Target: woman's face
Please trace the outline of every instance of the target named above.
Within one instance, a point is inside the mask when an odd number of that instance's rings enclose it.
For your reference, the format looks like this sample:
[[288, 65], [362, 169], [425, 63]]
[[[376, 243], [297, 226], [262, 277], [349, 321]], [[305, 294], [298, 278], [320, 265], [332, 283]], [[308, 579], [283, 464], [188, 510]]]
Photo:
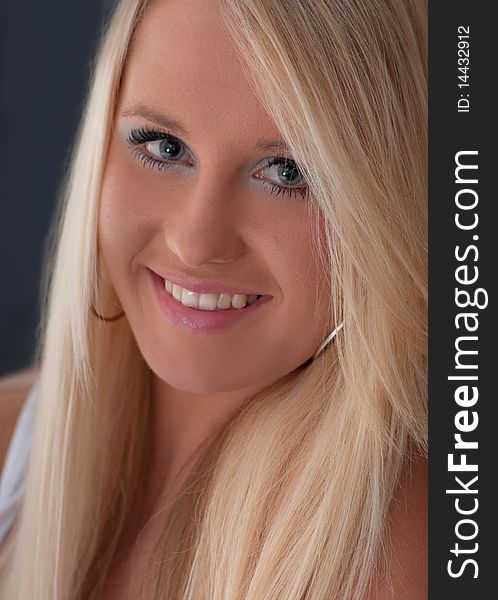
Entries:
[[277, 156], [292, 159], [287, 150], [278, 147], [281, 135], [260, 104], [243, 73], [234, 50], [211, 1], [152, 2], [136, 34], [123, 81], [104, 178], [100, 209], [99, 244], [102, 258], [145, 360], [158, 377], [178, 389], [199, 393], [234, 390], [267, 385], [298, 367], [312, 356], [328, 332], [325, 282], [312, 251], [314, 230], [303, 194], [305, 184], [293, 163], [279, 164]]

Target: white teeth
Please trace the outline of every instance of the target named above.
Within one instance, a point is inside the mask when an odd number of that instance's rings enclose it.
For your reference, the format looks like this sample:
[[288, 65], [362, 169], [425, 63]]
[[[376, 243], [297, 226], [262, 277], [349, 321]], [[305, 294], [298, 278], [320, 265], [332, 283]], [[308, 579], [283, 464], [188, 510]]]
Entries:
[[220, 309], [226, 309], [230, 308], [232, 296], [231, 295], [226, 293], [223, 293], [218, 295], [217, 308]]
[[181, 303], [185, 306], [197, 308], [199, 305], [199, 294], [185, 289], [182, 289]]
[[166, 291], [176, 300], [185, 306], [202, 310], [224, 310], [232, 308], [237, 309], [241, 309], [248, 305], [250, 305], [257, 301], [258, 295], [233, 294], [223, 293], [218, 294], [208, 293], [199, 293], [188, 290], [167, 280], [164, 280], [164, 286]]
[[177, 301], [181, 302], [183, 288], [175, 284], [173, 284], [172, 291], [172, 295]]
[[240, 309], [245, 307], [247, 303], [247, 296], [242, 294], [234, 294], [232, 298], [232, 306], [237, 309]]
[[218, 300], [217, 294], [205, 294], [201, 293], [199, 296], [199, 309], [204, 310], [216, 310], [217, 306], [217, 298]]

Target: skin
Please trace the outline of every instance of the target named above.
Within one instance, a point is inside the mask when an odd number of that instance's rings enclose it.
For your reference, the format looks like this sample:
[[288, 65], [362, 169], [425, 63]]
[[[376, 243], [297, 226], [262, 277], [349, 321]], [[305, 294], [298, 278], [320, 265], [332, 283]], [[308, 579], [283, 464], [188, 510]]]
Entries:
[[[266, 161], [280, 153], [276, 150], [254, 150], [257, 141], [283, 139], [251, 88], [213, 4], [204, 0], [152, 2], [135, 35], [119, 99], [114, 128], [106, 163], [100, 207], [99, 242], [101, 256], [145, 360], [154, 373], [153, 404], [156, 412], [155, 455], [161, 457], [162, 477], [170, 479], [200, 443], [255, 393], [293, 370], [310, 358], [330, 331], [327, 319], [330, 310], [322, 299], [327, 297], [324, 279], [312, 251], [314, 231], [307, 197], [271, 193], [270, 184], [287, 186], [278, 176], [278, 166], [268, 167]], [[192, 332], [179, 329], [161, 311], [146, 267], [248, 288], [273, 297], [270, 302], [223, 332]], [[130, 149], [127, 140], [131, 129], [145, 126], [158, 131], [167, 131], [148, 118], [134, 114], [140, 104], [179, 122], [187, 133], [170, 132], [186, 146], [186, 155], [174, 163], [163, 154], [162, 160], [173, 165], [164, 171], [146, 168]], [[142, 151], [161, 161], [159, 141], [151, 147], [139, 146]]]
[[[167, 2], [152, 2], [136, 32], [117, 105], [115, 124], [107, 158], [100, 207], [99, 248], [105, 266], [144, 357], [153, 372], [152, 403], [155, 411], [153, 454], [143, 491], [109, 578], [103, 598], [122, 598], [130, 584], [130, 564], [137, 573], [160, 525], [143, 529], [144, 522], [174, 495], [182, 480], [180, 469], [200, 444], [258, 391], [297, 368], [311, 357], [335, 325], [328, 322], [326, 280], [313, 253], [315, 229], [309, 214], [309, 201], [299, 195], [275, 195], [254, 175], [258, 174], [278, 186], [277, 167], [267, 168], [265, 161], [281, 152], [253, 148], [259, 140], [282, 140], [280, 133], [259, 102], [247, 80], [214, 6], [210, 0], [171, 0]], [[150, 282], [147, 267], [230, 284], [272, 295], [272, 302], [221, 333], [193, 333], [178, 329], [163, 316]], [[365, 600], [417, 599], [426, 597], [426, 462], [421, 458], [410, 476], [403, 479], [395, 495], [389, 530], [396, 560], [387, 581], [383, 573], [375, 577]], [[130, 129], [146, 126], [161, 131], [165, 129], [142, 116], [130, 115], [141, 104], [182, 124], [186, 134], [169, 129], [187, 148], [186, 161], [162, 172], [144, 167], [126, 144]]]

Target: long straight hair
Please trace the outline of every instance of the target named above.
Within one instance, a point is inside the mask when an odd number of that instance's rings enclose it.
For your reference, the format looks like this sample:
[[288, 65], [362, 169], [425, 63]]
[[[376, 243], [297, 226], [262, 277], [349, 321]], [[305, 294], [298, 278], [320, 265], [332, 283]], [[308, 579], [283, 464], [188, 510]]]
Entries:
[[[319, 357], [279, 380], [245, 404], [224, 428], [208, 441], [161, 525], [162, 531], [134, 597], [168, 600], [324, 600], [361, 600], [378, 565], [390, 563], [385, 521], [400, 473], [413, 451], [426, 454], [427, 263], [427, 205], [426, 0], [225, 0], [218, 2], [222, 18], [257, 93], [308, 180], [312, 200], [326, 223], [327, 250], [315, 249], [330, 285], [331, 323], [345, 322], [342, 330]], [[49, 270], [47, 300], [40, 352], [40, 397], [24, 501], [8, 552], [4, 551], [6, 597], [22, 600], [85, 600], [99, 597], [149, 452], [151, 374], [138, 349], [126, 318], [104, 324], [90, 315], [93, 302], [106, 314], [113, 314], [116, 296], [100, 264], [97, 242], [97, 221], [102, 177], [122, 75], [136, 26], [146, 12], [147, 0], [120, 0], [102, 38], [66, 186]]]

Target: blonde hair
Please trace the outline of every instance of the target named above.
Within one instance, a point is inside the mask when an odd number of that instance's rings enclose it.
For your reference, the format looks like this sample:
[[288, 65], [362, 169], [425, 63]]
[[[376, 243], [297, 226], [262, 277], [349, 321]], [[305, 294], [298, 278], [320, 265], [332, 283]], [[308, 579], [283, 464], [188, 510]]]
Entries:
[[[426, 167], [426, 0], [289, 0], [284, 4], [277, 0], [225, 0], [219, 3], [222, 17], [256, 90], [308, 180], [312, 198], [326, 221], [328, 250], [319, 256], [330, 282], [332, 322], [344, 321], [344, 327], [322, 354], [247, 402], [203, 450], [170, 513], [142, 584], [140, 597], [185, 600], [286, 600], [361, 599], [379, 561], [388, 560], [385, 519], [400, 473], [412, 450], [426, 454], [426, 252], [427, 246]], [[6, 597], [22, 600], [63, 600], [97, 598], [131, 506], [148, 453], [150, 371], [137, 348], [126, 318], [107, 325], [90, 316], [93, 301], [112, 315], [115, 296], [100, 267], [97, 244], [97, 214], [104, 165], [122, 74], [134, 31], [146, 8], [147, 0], [120, 0], [102, 40], [69, 174], [54, 254], [40, 356], [40, 399], [24, 501], [7, 565]]]

